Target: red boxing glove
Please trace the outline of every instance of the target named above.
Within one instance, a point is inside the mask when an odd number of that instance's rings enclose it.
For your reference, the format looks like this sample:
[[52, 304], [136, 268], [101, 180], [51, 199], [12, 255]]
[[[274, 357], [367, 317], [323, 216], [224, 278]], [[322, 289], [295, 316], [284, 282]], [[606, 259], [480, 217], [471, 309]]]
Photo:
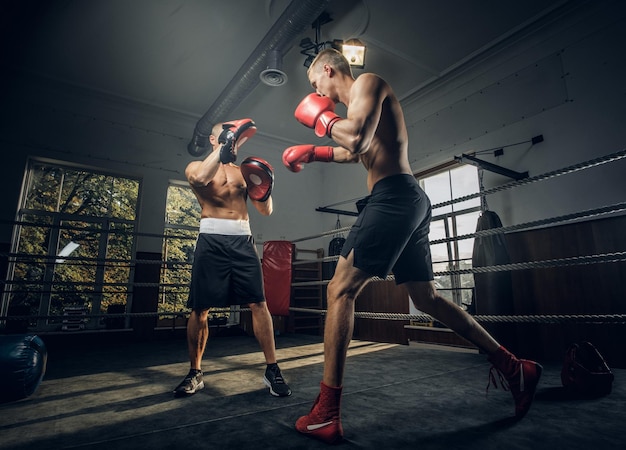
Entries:
[[266, 161], [257, 157], [247, 157], [241, 164], [240, 169], [247, 185], [247, 189], [250, 199], [261, 202], [267, 201], [271, 194], [274, 183], [274, 176], [272, 166]]
[[342, 118], [334, 113], [335, 104], [330, 98], [313, 93], [311, 93], [304, 98], [297, 107], [294, 114], [297, 120], [306, 126], [315, 130], [315, 134], [319, 137], [327, 136], [331, 138], [331, 132], [332, 126]]
[[223, 129], [218, 138], [218, 142], [222, 144], [220, 151], [220, 161], [225, 164], [235, 161], [239, 147], [244, 144], [247, 140], [255, 134], [257, 129], [253, 119], [246, 118], [233, 121], [225, 122], [223, 125]]
[[333, 161], [334, 153], [333, 147], [329, 146], [321, 146], [317, 147], [310, 144], [306, 144], [289, 147], [283, 153], [282, 159], [285, 166], [292, 172], [299, 172], [302, 168], [302, 164], [316, 161], [325, 162], [329, 162]]

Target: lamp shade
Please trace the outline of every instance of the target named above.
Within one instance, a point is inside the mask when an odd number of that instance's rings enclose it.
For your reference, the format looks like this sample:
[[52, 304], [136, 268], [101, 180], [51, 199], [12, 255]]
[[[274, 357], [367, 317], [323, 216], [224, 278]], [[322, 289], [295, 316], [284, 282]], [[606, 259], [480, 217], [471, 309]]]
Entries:
[[351, 67], [360, 68], [364, 68], [366, 46], [358, 39], [349, 39], [343, 42], [342, 49], [342, 53], [348, 61]]

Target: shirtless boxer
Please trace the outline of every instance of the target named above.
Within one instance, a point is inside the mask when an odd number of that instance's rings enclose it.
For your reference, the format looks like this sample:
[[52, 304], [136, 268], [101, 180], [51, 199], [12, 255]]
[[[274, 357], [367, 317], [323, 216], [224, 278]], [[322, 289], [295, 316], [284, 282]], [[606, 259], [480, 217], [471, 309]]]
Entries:
[[200, 229], [194, 254], [190, 292], [187, 306], [192, 309], [187, 326], [187, 339], [191, 370], [174, 391], [176, 396], [189, 396], [204, 387], [201, 364], [209, 334], [208, 323], [208, 312], [211, 307], [223, 307], [235, 304], [246, 304], [251, 308], [255, 336], [259, 343], [267, 364], [263, 380], [273, 396], [289, 396], [291, 392], [282, 375], [277, 363], [272, 319], [265, 302], [261, 267], [251, 234], [247, 204], [248, 196], [259, 213], [268, 217], [272, 212], [273, 206], [271, 192], [273, 185], [273, 174], [271, 166], [260, 158], [246, 158], [239, 167], [234, 164], [238, 148], [257, 131], [254, 122], [248, 118], [215, 125], [209, 138], [213, 151], [203, 160], [189, 163], [184, 173], [201, 207]]
[[[296, 119], [306, 126], [314, 129], [317, 137], [331, 137], [339, 146], [296, 145], [283, 151], [283, 164], [295, 173], [303, 169], [303, 163], [315, 162], [362, 163], [367, 171], [367, 184], [370, 194], [344, 244], [334, 275], [327, 287], [328, 302], [324, 338], [324, 372], [319, 394], [309, 414], [298, 419], [295, 426], [298, 431], [329, 443], [340, 441], [344, 435], [339, 412], [347, 349], [353, 333], [355, 299], [373, 275], [384, 278], [392, 271], [397, 284], [403, 286], [417, 308], [440, 321], [485, 352], [489, 360], [505, 380], [514, 397], [516, 418], [521, 418], [528, 412], [543, 368], [535, 362], [517, 358], [503, 347], [466, 312], [437, 293], [434, 283], [428, 236], [431, 217], [430, 201], [413, 176], [408, 159], [408, 135], [401, 106], [390, 86], [377, 74], [365, 73], [354, 79], [347, 60], [337, 50], [325, 49], [320, 52], [310, 66], [307, 73], [312, 88], [316, 91], [303, 99], [294, 112]], [[334, 111], [336, 102], [347, 106], [347, 118], [340, 118]]]

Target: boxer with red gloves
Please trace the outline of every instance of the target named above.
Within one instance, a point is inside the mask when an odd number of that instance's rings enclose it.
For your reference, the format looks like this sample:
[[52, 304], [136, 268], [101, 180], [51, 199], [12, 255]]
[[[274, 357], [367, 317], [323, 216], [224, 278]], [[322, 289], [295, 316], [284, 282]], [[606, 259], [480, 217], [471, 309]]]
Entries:
[[273, 169], [267, 161], [257, 157], [248, 157], [240, 165], [241, 172], [246, 182], [248, 195], [250, 199], [260, 202], [266, 202], [270, 196], [274, 185], [274, 178]]
[[332, 128], [337, 121], [342, 120], [341, 117], [334, 113], [335, 107], [335, 103], [328, 97], [318, 95], [317, 93], [311, 93], [304, 98], [297, 107], [294, 114], [297, 120], [306, 126], [315, 130], [315, 134], [319, 137], [327, 136], [331, 138], [331, 132]]
[[255, 134], [257, 129], [255, 124], [251, 119], [248, 118], [227, 122], [222, 125], [223, 129], [219, 135], [218, 142], [222, 145], [220, 149], [220, 161], [224, 164], [237, 161], [236, 160], [238, 149], [251, 137]]
[[[343, 439], [344, 428], [341, 419], [342, 393], [347, 352], [353, 334], [355, 305], [358, 295], [373, 277], [386, 278], [389, 273], [393, 273], [396, 284], [401, 284], [417, 309], [445, 324], [485, 353], [515, 400], [515, 418], [521, 418], [529, 411], [542, 371], [537, 362], [518, 358], [503, 347], [468, 313], [438, 293], [435, 285], [428, 237], [431, 218], [431, 202], [415, 179], [408, 157], [409, 139], [402, 108], [390, 85], [375, 73], [364, 73], [355, 78], [345, 57], [338, 51], [328, 48], [319, 52], [307, 71], [308, 80], [316, 93], [308, 95], [298, 106], [295, 113], [296, 119], [322, 137], [331, 137], [338, 145], [333, 147], [297, 146], [288, 148], [283, 155], [283, 161], [289, 170], [300, 172], [303, 163], [316, 161], [361, 162], [367, 171], [366, 181], [369, 195], [358, 203], [359, 214], [342, 247], [333, 276], [327, 286], [327, 307], [324, 330], [324, 369], [319, 393], [309, 412], [298, 419], [295, 425], [298, 432], [333, 444]], [[341, 119], [334, 111], [336, 102], [347, 106], [346, 119]]]

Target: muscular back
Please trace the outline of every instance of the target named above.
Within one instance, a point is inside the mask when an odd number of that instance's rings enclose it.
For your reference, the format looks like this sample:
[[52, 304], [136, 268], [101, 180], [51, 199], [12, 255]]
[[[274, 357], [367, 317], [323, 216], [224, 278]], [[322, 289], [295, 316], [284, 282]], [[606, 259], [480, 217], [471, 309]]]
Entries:
[[201, 207], [201, 217], [204, 218], [210, 217], [237, 220], [248, 220], [248, 214], [246, 200], [246, 185], [239, 167], [232, 164], [220, 165], [213, 179], [205, 186], [192, 186], [195, 195]]

